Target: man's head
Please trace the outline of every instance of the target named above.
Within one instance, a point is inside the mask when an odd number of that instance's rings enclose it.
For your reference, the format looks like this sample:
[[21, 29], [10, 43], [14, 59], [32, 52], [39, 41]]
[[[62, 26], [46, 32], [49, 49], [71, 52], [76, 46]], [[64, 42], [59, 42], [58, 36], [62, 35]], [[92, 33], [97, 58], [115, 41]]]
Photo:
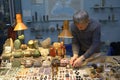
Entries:
[[89, 16], [87, 12], [85, 11], [81, 11], [83, 10], [76, 12], [73, 16], [73, 20], [75, 24], [79, 30], [85, 30], [86, 29], [89, 22]]

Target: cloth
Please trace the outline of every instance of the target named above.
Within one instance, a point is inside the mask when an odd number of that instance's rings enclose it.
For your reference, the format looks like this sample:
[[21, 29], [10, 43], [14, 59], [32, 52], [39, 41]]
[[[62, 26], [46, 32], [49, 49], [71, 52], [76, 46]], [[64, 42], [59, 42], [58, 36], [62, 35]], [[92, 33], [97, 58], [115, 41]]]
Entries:
[[112, 56], [120, 55], [120, 42], [119, 41], [117, 42], [112, 42], [111, 41], [110, 46], [108, 50], [107, 55]]
[[8, 38], [12, 38], [13, 40], [14, 41], [17, 37], [17, 32], [13, 30], [15, 29], [13, 27], [9, 27], [8, 30]]
[[72, 42], [72, 46], [73, 54], [78, 54], [80, 57], [80, 55], [84, 55], [85, 58], [89, 58], [93, 53], [97, 53], [100, 52], [100, 45], [101, 39], [100, 41], [101, 37], [101, 24], [98, 22], [94, 20], [90, 19], [90, 21], [86, 29], [84, 30], [79, 30], [74, 23], [70, 24], [72, 25], [70, 26], [73, 37]]

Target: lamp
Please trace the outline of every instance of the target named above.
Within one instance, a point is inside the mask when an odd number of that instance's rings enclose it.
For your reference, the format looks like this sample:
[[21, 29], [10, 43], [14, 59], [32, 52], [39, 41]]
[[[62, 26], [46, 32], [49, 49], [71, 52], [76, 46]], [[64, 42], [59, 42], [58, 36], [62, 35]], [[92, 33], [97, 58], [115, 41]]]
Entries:
[[23, 24], [22, 19], [21, 14], [16, 14], [16, 18], [17, 24], [15, 26], [14, 31], [26, 30], [27, 28], [26, 24], [25, 26], [24, 23]]
[[68, 20], [64, 20], [63, 25], [63, 31], [60, 33], [58, 37], [61, 38], [73, 38], [73, 37], [70, 31], [69, 30], [69, 21]]
[[22, 30], [26, 30], [27, 28], [26, 24], [25, 26], [23, 22], [22, 23], [22, 18], [21, 14], [16, 14], [16, 20], [17, 24], [15, 26], [14, 31], [18, 31], [18, 38], [22, 41], [20, 42], [24, 43], [24, 35], [22, 35]]
[[[66, 54], [67, 51], [66, 48], [65, 48], [66, 46], [64, 45], [64, 40], [65, 38], [69, 38], [70, 39], [70, 38], [73, 38], [73, 36], [72, 36], [71, 32], [69, 31], [69, 21], [68, 20], [64, 20], [64, 22], [63, 22], [63, 29], [62, 32], [58, 35], [58, 38], [62, 38], [61, 46], [62, 46], [62, 52], [63, 52], [61, 56], [64, 57], [64, 55]], [[59, 49], [58, 51], [60, 51]], [[63, 51], [64, 51], [64, 52]], [[63, 54], [64, 53], [64, 54]]]

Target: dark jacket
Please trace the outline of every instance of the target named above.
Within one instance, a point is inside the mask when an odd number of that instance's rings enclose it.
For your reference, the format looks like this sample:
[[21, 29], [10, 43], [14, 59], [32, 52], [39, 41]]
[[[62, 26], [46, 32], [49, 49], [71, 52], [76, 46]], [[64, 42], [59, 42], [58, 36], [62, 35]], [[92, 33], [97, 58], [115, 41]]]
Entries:
[[89, 57], [94, 53], [100, 52], [100, 45], [101, 39], [100, 41], [101, 37], [101, 30], [100, 26], [101, 26], [99, 22], [92, 20], [91, 19], [86, 29], [84, 30], [79, 30], [74, 23], [72, 24], [71, 25], [71, 31], [73, 36], [72, 43], [72, 49], [74, 54], [78, 54], [80, 57], [80, 55], [84, 55], [86, 59], [87, 58]]

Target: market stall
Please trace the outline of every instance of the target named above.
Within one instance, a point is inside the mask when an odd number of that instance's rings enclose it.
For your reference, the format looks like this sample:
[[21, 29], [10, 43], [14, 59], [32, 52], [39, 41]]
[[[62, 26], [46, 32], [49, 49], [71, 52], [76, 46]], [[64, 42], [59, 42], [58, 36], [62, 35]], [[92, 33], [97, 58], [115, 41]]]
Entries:
[[118, 80], [120, 79], [119, 74], [120, 76], [120, 56], [107, 56], [102, 53], [103, 52], [94, 55], [91, 57], [85, 60], [82, 66], [80, 67], [72, 67], [69, 63], [71, 57], [67, 55], [66, 54], [66, 49], [63, 42], [55, 42], [52, 44], [50, 44], [51, 40], [50, 38], [45, 39], [44, 41], [40, 42], [37, 40], [29, 40], [27, 44], [25, 44], [21, 43], [20, 39], [23, 39], [20, 37], [13, 42], [11, 38], [7, 39], [4, 45], [4, 50], [1, 57], [0, 74], [0, 80]]

